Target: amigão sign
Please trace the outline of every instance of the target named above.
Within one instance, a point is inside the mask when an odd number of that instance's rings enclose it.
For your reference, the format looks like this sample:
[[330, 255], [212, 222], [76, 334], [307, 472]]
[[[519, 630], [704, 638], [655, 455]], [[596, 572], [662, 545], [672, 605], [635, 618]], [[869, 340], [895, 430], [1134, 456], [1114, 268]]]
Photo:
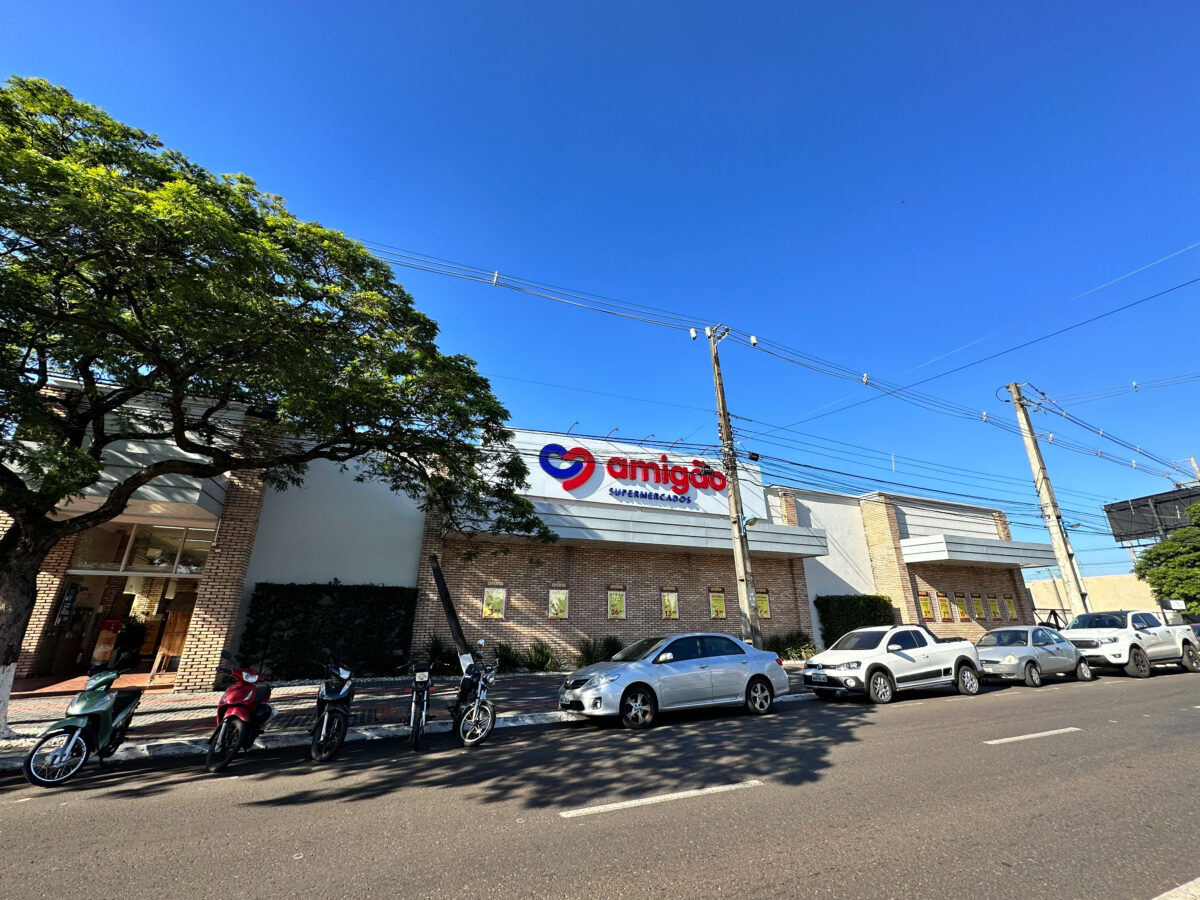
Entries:
[[[610, 495], [616, 497], [628, 496], [640, 499], [653, 499], [679, 503], [693, 503], [692, 488], [720, 492], [726, 490], [727, 480], [724, 474], [714, 470], [701, 460], [693, 459], [690, 466], [671, 463], [667, 455], [661, 454], [657, 460], [610, 456], [603, 469], [614, 481], [636, 485], [631, 488], [609, 488]], [[587, 484], [597, 469], [596, 459], [588, 449], [578, 446], [568, 449], [559, 443], [546, 443], [539, 451], [538, 460], [542, 470], [552, 478], [561, 480], [563, 490], [569, 492]]]

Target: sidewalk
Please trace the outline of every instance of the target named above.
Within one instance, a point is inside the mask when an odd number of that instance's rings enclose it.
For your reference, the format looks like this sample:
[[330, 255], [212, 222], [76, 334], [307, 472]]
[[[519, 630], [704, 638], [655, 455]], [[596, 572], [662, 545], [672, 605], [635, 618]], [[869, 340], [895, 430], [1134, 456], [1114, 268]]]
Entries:
[[[202, 753], [216, 724], [215, 713], [221, 692], [175, 694], [163, 691], [146, 691], [134, 716], [126, 740], [114, 759], [139, 758]], [[581, 715], [558, 710], [557, 692], [565, 673], [501, 675], [489, 694], [497, 707], [497, 728], [582, 719]], [[408, 735], [411, 678], [399, 678], [356, 683], [347, 741]], [[65, 716], [69, 696], [26, 693], [12, 698], [9, 709], [9, 726], [21, 736], [16, 741], [0, 741], [0, 771], [19, 769], [23, 757], [46, 726]], [[270, 701], [277, 711], [277, 716], [259, 740], [266, 747], [307, 745], [315, 714], [315, 699], [319, 682], [274, 687]], [[426, 730], [433, 732], [450, 730], [450, 715], [445, 709], [457, 693], [458, 677], [437, 679], [432, 687], [429, 708], [433, 719]], [[793, 695], [805, 692], [796, 667], [788, 666]]]

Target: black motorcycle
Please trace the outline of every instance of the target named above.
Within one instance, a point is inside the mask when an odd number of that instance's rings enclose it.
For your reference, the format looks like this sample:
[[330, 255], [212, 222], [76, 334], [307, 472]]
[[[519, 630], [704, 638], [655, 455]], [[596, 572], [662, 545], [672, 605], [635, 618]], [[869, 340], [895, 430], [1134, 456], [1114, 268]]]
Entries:
[[347, 734], [350, 704], [354, 696], [354, 687], [350, 670], [331, 661], [326, 666], [330, 677], [319, 688], [316, 703], [316, 718], [312, 731], [311, 754], [313, 761], [324, 762], [331, 758], [341, 747]]
[[409, 667], [412, 673], [412, 693], [410, 715], [410, 741], [414, 751], [420, 751], [421, 741], [428, 718], [428, 709], [431, 680], [432, 663], [419, 664], [414, 663]]
[[497, 666], [484, 664], [481, 651], [486, 642], [481, 638], [478, 642], [479, 651], [472, 651], [472, 663], [468, 665], [461, 681], [455, 702], [450, 707], [454, 720], [455, 731], [463, 745], [468, 747], [480, 744], [488, 737], [495, 724], [495, 708], [487, 698], [488, 689], [495, 684]]

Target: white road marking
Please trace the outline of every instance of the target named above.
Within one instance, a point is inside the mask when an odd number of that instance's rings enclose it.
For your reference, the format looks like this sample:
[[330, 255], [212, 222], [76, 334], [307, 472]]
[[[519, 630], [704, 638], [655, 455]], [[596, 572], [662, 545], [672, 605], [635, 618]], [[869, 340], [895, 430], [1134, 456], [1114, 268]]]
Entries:
[[1154, 898], [1154, 900], [1200, 900], [1200, 877], [1179, 886]]
[[1062, 734], [1081, 731], [1082, 730], [1074, 726], [1065, 728], [993, 740], [982, 742], [986, 745], [997, 745]]
[[19, 803], [28, 802], [33, 798], [25, 797], [27, 798], [22, 798], [15, 801], [13, 802]]
[[595, 814], [648, 805], [758, 786], [764, 783], [756, 779], [744, 782], [701, 789], [690, 790], [632, 800], [618, 802], [560, 812], [560, 817], [569, 818]]

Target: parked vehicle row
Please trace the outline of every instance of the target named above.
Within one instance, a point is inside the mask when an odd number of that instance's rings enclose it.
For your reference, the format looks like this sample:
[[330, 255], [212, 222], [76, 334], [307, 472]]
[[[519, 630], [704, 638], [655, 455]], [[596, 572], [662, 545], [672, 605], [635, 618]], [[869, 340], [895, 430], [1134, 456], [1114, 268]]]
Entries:
[[1190, 672], [1200, 672], [1200, 632], [1190, 625], [1166, 626], [1156, 611], [1118, 611], [1078, 615], [1062, 633], [1045, 625], [1000, 627], [986, 633], [973, 645], [965, 639], [938, 638], [922, 625], [879, 626], [856, 629], [842, 636], [830, 648], [807, 661], [803, 674], [804, 682], [822, 701], [849, 694], [864, 694], [876, 703], [889, 703], [900, 690], [954, 685], [964, 695], [978, 694], [980, 679], [1019, 681], [1037, 688], [1048, 675], [1072, 674], [1078, 681], [1092, 681], [1096, 669], [1119, 669], [1133, 677], [1148, 678], [1155, 664], [1178, 664]]
[[[141, 690], [113, 691], [114, 682], [128, 670], [119, 667], [133, 662], [132, 656], [118, 661], [114, 667], [94, 673], [68, 706], [67, 716], [45, 729], [23, 761], [24, 776], [32, 785], [46, 787], [61, 785], [77, 774], [93, 753], [102, 761], [119, 748], [142, 694]], [[204, 764], [210, 773], [225, 768], [239, 750], [248, 750], [278, 713], [270, 701], [271, 687], [258, 669], [232, 666], [229, 653], [223, 653], [218, 672], [226, 686], [217, 707], [217, 726], [208, 741]], [[448, 707], [460, 742], [467, 747], [483, 743], [495, 725], [495, 708], [486, 695], [495, 681], [497, 665], [485, 663], [481, 655], [485, 643], [481, 638], [465, 670], [454, 701]], [[329, 760], [341, 748], [347, 733], [354, 690], [351, 670], [331, 660], [325, 666], [328, 676], [318, 689], [310, 752], [314, 761]], [[418, 750], [427, 719], [430, 665], [413, 666], [411, 736], [413, 748]]]

